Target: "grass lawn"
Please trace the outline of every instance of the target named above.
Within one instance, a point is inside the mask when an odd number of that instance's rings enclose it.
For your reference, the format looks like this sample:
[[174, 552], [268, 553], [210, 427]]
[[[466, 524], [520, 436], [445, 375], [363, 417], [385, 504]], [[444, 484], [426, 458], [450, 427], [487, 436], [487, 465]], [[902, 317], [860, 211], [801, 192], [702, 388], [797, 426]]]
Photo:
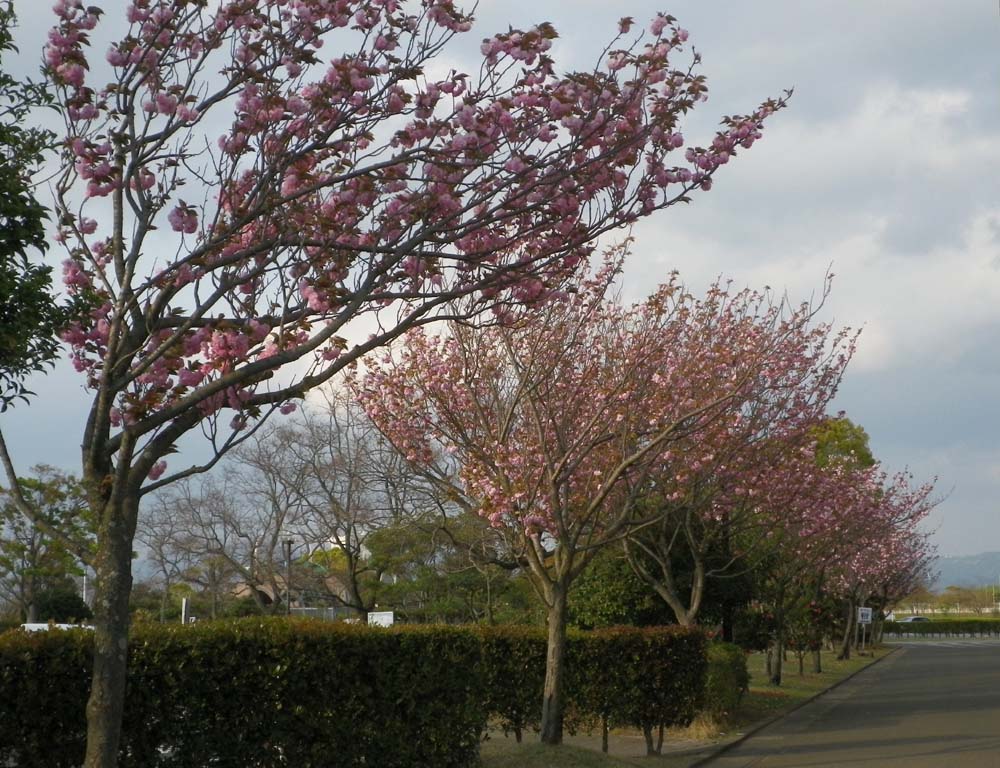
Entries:
[[850, 660], [837, 661], [834, 653], [824, 651], [822, 657], [822, 674], [811, 673], [812, 657], [805, 658], [805, 676], [798, 675], [798, 662], [793, 654], [789, 654], [787, 662], [783, 664], [782, 685], [776, 688], [767, 683], [764, 654], [753, 654], [748, 658], [751, 677], [750, 693], [744, 700], [732, 721], [724, 730], [728, 732], [740, 732], [761, 720], [784, 712], [887, 654], [891, 649], [883, 647], [874, 651], [874, 655], [859, 656], [853, 653]]
[[[482, 768], [629, 768], [635, 766], [650, 768], [685, 768], [699, 757], [697, 750], [706, 750], [719, 743], [736, 737], [755, 725], [785, 712], [888, 653], [890, 648], [875, 649], [874, 655], [854, 656], [848, 661], [837, 661], [832, 653], [824, 652], [822, 662], [824, 672], [818, 675], [811, 672], [811, 657], [805, 659], [805, 675], [799, 676], [797, 659], [791, 653], [783, 667], [783, 682], [780, 689], [767, 684], [764, 654], [753, 654], [748, 658], [751, 677], [750, 692], [744, 699], [739, 710], [729, 722], [721, 724], [699, 720], [686, 729], [672, 729], [664, 743], [664, 756], [645, 757], [641, 732], [613, 731], [610, 740], [610, 756], [600, 753], [600, 734], [580, 734], [566, 737], [564, 746], [550, 747], [537, 743], [537, 734], [525, 734], [524, 744], [518, 745], [515, 740], [497, 732], [481, 746]], [[670, 749], [683, 751], [687, 754], [669, 754]]]
[[608, 756], [592, 749], [567, 744], [557, 747], [550, 747], [533, 741], [517, 745], [513, 739], [490, 739], [481, 747], [482, 768], [633, 768], [640, 766], [662, 768], [686, 768], [694, 758], [681, 756], [637, 757]]

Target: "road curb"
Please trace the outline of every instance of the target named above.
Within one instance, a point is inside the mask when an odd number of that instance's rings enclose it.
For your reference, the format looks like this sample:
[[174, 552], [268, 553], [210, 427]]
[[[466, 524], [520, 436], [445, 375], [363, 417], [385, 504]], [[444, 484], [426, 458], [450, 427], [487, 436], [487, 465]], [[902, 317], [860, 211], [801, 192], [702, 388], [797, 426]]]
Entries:
[[[709, 753], [690, 764], [687, 768], [700, 768], [737, 746], [764, 729], [839, 687], [852, 679], [859, 674], [870, 669], [903, 649], [897, 646], [881, 657], [832, 684], [830, 687], [818, 692], [798, 703], [788, 710], [751, 726], [747, 731], [730, 741], [721, 743], [711, 748]], [[684, 753], [672, 753], [682, 757]], [[689, 754], [700, 754], [700, 750]]]

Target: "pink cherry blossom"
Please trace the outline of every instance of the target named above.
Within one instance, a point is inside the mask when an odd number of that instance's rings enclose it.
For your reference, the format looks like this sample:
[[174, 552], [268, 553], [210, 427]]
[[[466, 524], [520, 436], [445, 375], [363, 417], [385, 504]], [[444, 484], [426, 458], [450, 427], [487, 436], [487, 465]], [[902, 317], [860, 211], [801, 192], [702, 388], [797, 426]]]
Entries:
[[198, 228], [198, 220], [196, 211], [182, 203], [173, 208], [168, 216], [168, 220], [174, 230], [175, 231], [187, 234], [192, 234], [196, 232]]

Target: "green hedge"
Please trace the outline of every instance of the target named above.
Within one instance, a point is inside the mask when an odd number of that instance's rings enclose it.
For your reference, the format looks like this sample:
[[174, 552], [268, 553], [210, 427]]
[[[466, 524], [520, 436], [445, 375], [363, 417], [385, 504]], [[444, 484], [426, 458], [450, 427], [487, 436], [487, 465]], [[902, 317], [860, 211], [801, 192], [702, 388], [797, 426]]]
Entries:
[[[609, 727], [626, 726], [648, 730], [660, 725], [687, 724], [701, 705], [706, 668], [706, 639], [702, 632], [675, 627], [640, 628], [615, 627], [590, 631], [568, 632], [566, 692], [567, 727], [605, 722]], [[546, 641], [544, 630], [530, 628], [494, 627], [477, 630], [483, 642], [484, 694], [488, 711], [505, 733], [513, 732], [520, 739], [523, 732], [539, 728], [545, 669]]]
[[883, 629], [883, 635], [943, 636], [941, 637], [962, 636], [1000, 637], [1000, 622], [994, 619], [944, 619], [922, 622], [885, 622]]
[[[435, 627], [388, 631], [307, 621], [255, 621], [136, 629], [132, 636], [121, 765], [182, 767], [307, 766], [466, 766], [475, 761], [486, 712], [482, 704], [478, 673], [480, 645], [472, 634], [455, 628]], [[13, 758], [19, 768], [77, 766], [82, 762], [85, 734], [84, 709], [89, 686], [91, 637], [81, 631], [6, 635], [0, 642], [0, 765]]]
[[584, 661], [574, 667], [587, 674], [583, 682], [572, 676], [569, 697], [583, 712], [597, 716], [607, 715], [610, 727], [623, 726], [641, 728], [647, 731], [657, 726], [687, 725], [701, 706], [706, 672], [706, 638], [702, 632], [673, 627], [639, 629], [626, 626], [593, 631], [586, 636], [570, 636], [570, 663], [585, 653]]
[[482, 690], [485, 706], [495, 725], [500, 727], [505, 734], [514, 733], [519, 743], [527, 730], [538, 730], [541, 714], [541, 702], [544, 683], [546, 658], [546, 638], [544, 630], [530, 627], [498, 626], [477, 628], [475, 631], [482, 644]]
[[7, 632], [0, 639], [0, 765], [16, 765], [20, 768], [79, 766], [82, 762], [82, 746], [85, 733], [84, 708], [90, 685], [91, 666], [90, 653], [92, 638], [86, 629], [45, 633]]
[[[256, 618], [191, 626], [137, 626], [131, 637], [127, 699], [120, 764], [125, 768], [161, 766], [172, 768], [301, 766], [405, 768], [467, 766], [477, 763], [479, 741], [490, 718], [507, 731], [521, 732], [538, 726], [545, 664], [545, 633], [525, 628], [400, 627], [389, 630], [312, 621]], [[689, 721], [701, 703], [706, 665], [704, 635], [676, 628], [644, 629], [623, 628], [569, 634], [567, 696], [570, 716], [644, 728]], [[74, 632], [13, 633], [0, 637], [0, 766], [12, 762], [23, 768], [68, 768], [81, 764], [85, 738], [84, 708], [90, 681], [92, 633]]]
[[708, 646], [708, 669], [705, 682], [704, 711], [717, 719], [721, 719], [733, 714], [745, 693], [749, 690], [750, 675], [747, 666], [746, 652], [738, 645], [715, 641]]

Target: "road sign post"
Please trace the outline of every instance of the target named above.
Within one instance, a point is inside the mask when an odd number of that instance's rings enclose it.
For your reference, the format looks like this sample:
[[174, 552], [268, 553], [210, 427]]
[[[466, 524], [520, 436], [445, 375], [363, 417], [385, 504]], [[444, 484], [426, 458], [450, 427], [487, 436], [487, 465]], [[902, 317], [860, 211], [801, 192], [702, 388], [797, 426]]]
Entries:
[[866, 627], [872, 623], [872, 608], [868, 607], [858, 607], [857, 612], [857, 621], [861, 631], [861, 640], [860, 653], [863, 654], [865, 646], [866, 632]]

